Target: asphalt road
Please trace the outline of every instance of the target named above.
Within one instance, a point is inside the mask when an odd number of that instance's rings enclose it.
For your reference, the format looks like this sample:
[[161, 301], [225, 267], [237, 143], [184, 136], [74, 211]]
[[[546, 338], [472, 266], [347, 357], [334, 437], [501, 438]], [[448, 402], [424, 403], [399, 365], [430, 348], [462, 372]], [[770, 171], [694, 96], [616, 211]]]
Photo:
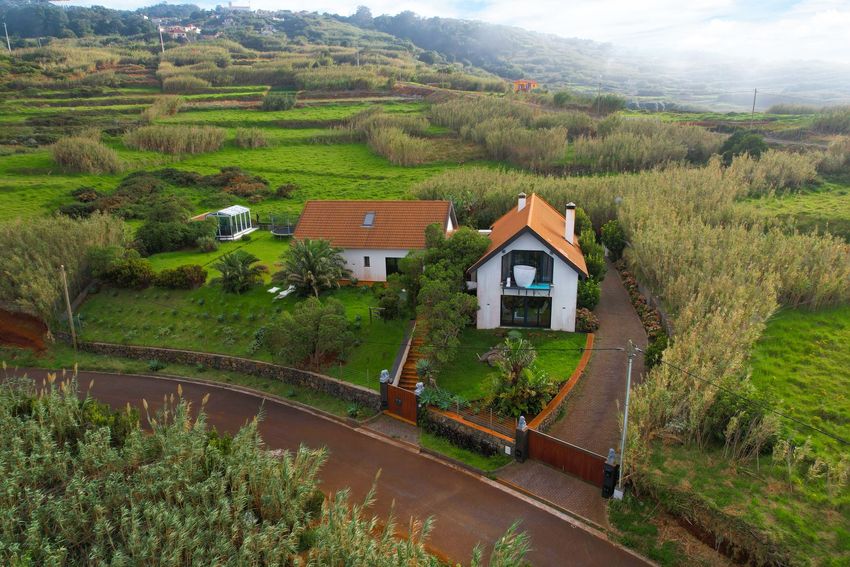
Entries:
[[[466, 563], [475, 545], [479, 542], [489, 548], [516, 519], [521, 520], [521, 529], [530, 534], [532, 550], [528, 558], [535, 566], [621, 566], [650, 564], [588, 529], [584, 529], [570, 518], [510, 492], [491, 481], [485, 480], [408, 449], [327, 418], [272, 400], [263, 401], [260, 396], [195, 382], [181, 382], [184, 396], [198, 407], [204, 395], [210, 394], [206, 408], [209, 422], [221, 431], [234, 432], [258, 413], [262, 404], [263, 418], [260, 428], [263, 439], [272, 449], [295, 449], [302, 444], [329, 449], [329, 458], [321, 474], [323, 491], [332, 492], [349, 487], [354, 499], [363, 499], [380, 471], [374, 514], [386, 518], [393, 504], [398, 523], [404, 528], [411, 516], [422, 519], [432, 515], [436, 521], [428, 547], [448, 560]], [[81, 372], [78, 379], [83, 389], [94, 379], [92, 395], [118, 409], [128, 403], [140, 406], [143, 397], [154, 410], [166, 395], [175, 393], [178, 381], [164, 378]], [[28, 375], [36, 379], [45, 376], [45, 370], [29, 370]]]

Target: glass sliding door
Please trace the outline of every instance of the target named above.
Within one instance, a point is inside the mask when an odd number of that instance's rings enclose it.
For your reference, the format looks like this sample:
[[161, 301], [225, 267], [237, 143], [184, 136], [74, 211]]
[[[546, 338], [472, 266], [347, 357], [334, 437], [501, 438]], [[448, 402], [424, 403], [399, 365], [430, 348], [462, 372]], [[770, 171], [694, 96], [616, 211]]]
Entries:
[[501, 299], [501, 313], [500, 322], [501, 326], [535, 327], [549, 328], [551, 324], [551, 297], [529, 297], [504, 295]]

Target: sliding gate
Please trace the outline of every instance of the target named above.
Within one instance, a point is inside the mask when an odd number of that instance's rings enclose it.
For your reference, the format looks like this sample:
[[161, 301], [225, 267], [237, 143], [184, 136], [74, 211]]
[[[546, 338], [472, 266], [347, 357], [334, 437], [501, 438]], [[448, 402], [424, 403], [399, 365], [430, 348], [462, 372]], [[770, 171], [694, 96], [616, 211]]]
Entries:
[[529, 428], [528, 433], [528, 457], [543, 462], [560, 470], [578, 477], [602, 488], [604, 473], [605, 457]]

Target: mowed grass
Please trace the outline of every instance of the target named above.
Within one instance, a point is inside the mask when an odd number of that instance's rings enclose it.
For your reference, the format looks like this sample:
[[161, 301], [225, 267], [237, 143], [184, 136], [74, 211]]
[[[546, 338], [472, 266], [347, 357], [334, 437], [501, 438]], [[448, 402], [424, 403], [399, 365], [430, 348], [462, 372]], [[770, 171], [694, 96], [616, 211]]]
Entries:
[[[755, 385], [776, 398], [783, 411], [800, 420], [845, 439], [850, 439], [850, 305], [817, 311], [793, 310], [782, 311], [770, 320], [751, 357], [752, 379]], [[819, 451], [846, 452], [848, 448], [834, 440], [791, 423], [786, 433], [800, 442], [810, 435], [813, 446]]]
[[[274, 294], [267, 291], [271, 284], [257, 286], [240, 295], [226, 293], [214, 282], [193, 290], [169, 290], [158, 288], [138, 290], [103, 289], [86, 299], [79, 312], [82, 327], [80, 334], [82, 340], [174, 348], [239, 356], [274, 362], [271, 352], [255, 345], [255, 334], [261, 327], [273, 324], [284, 311], [291, 311], [303, 298], [293, 295], [281, 300], [274, 300]], [[374, 389], [379, 387], [378, 377], [382, 369], [391, 369], [404, 334], [405, 320], [385, 321], [369, 318], [369, 308], [378, 304], [372, 289], [345, 287], [327, 292], [321, 298], [333, 297], [344, 304], [347, 316], [355, 328], [356, 344], [342, 364], [331, 364], [321, 370], [335, 377]]]
[[753, 211], [766, 217], [784, 219], [795, 223], [797, 228], [803, 231], [811, 231], [828, 232], [841, 237], [850, 242], [850, 180], [836, 180], [830, 182], [826, 182], [814, 188], [796, 193], [782, 196], [748, 200], [741, 202], [739, 206]]
[[[491, 385], [499, 376], [499, 370], [479, 361], [478, 356], [503, 343], [507, 330], [503, 329], [491, 330], [482, 330], [466, 328], [460, 336], [461, 346], [454, 361], [440, 373], [437, 379], [438, 386], [456, 394], [469, 401], [480, 399], [487, 395]], [[586, 342], [586, 334], [536, 330], [523, 330], [523, 337], [531, 341], [537, 349], [536, 365], [559, 383], [569, 378], [577, 366]]]
[[419, 442], [421, 446], [429, 450], [448, 457], [484, 472], [491, 472], [505, 466], [513, 461], [513, 457], [503, 454], [499, 454], [488, 456], [460, 447], [443, 438], [424, 431], [420, 433]]

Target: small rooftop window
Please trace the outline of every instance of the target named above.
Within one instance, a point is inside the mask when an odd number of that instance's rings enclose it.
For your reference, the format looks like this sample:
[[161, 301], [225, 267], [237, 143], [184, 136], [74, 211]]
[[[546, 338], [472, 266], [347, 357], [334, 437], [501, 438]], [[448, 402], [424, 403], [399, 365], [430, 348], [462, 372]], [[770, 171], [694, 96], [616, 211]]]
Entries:
[[366, 212], [364, 218], [362, 227], [372, 227], [374, 224], [375, 216], [375, 212]]

